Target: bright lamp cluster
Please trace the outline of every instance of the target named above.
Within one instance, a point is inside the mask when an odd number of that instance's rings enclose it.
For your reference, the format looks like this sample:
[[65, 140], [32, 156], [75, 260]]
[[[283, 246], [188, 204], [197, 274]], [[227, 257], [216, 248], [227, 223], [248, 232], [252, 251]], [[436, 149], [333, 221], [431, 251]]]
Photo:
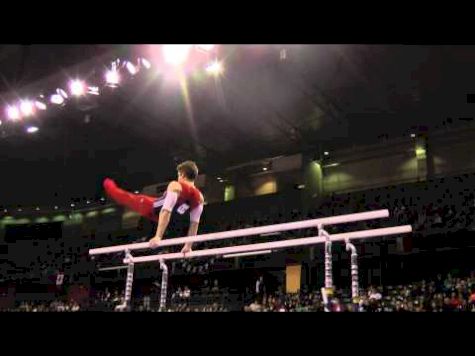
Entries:
[[[64, 88], [58, 88], [47, 96], [41, 95], [33, 99], [27, 98], [19, 100], [6, 106], [3, 115], [0, 114], [0, 126], [2, 121], [15, 122], [20, 122], [35, 116], [41, 111], [45, 111], [51, 106], [61, 107], [74, 98], [86, 97], [91, 95], [98, 96], [103, 88], [115, 88], [120, 86], [125, 76], [134, 76], [143, 69], [148, 70], [152, 68], [152, 63], [146, 58], [140, 57], [134, 62], [126, 60], [117, 59], [111, 63], [108, 69], [104, 71], [102, 87], [96, 84], [93, 85], [85, 80], [79, 79], [71, 79]], [[210, 53], [214, 50], [215, 45], [161, 45], [163, 59], [165, 63], [171, 66], [181, 66], [187, 61], [190, 51], [194, 49], [198, 51]], [[222, 63], [215, 59], [204, 68], [209, 75], [216, 76], [220, 75], [223, 71]], [[28, 126], [26, 131], [30, 133], [38, 132], [38, 128], [34, 126]]]
[[[142, 70], [150, 70], [153, 66], [150, 60], [140, 57], [134, 62], [127, 60], [117, 59], [110, 63], [108, 67], [104, 69], [100, 85], [79, 78], [71, 79], [63, 87], [59, 87], [48, 93], [17, 100], [6, 105], [3, 115], [0, 111], [0, 126], [6, 121], [14, 124], [23, 122], [27, 123], [25, 130], [28, 134], [33, 134], [39, 131], [38, 127], [32, 124], [28, 119], [32, 119], [40, 113], [54, 107], [62, 107], [66, 105], [68, 101], [85, 97], [92, 95], [99, 96], [101, 92], [107, 88], [116, 88], [123, 84], [127, 77], [133, 77]], [[191, 50], [195, 49], [200, 52], [210, 54], [214, 53], [215, 45], [161, 45], [163, 59], [166, 64], [173, 67], [177, 67], [183, 65], [187, 60]], [[223, 65], [215, 58], [202, 69], [211, 76], [219, 76], [223, 71]], [[11, 208], [1, 207], [0, 212], [6, 214], [13, 212], [23, 212], [22, 208]], [[103, 196], [99, 201], [87, 200], [85, 205], [105, 204], [105, 199]], [[78, 206], [73, 203], [66, 208], [55, 205], [53, 210], [75, 208]], [[39, 211], [41, 207], [36, 206], [35, 211]]]

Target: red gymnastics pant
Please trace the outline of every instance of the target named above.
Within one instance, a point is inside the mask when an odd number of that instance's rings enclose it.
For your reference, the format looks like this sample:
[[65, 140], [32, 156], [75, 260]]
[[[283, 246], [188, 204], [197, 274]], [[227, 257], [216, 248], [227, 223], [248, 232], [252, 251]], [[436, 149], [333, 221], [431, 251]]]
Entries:
[[127, 208], [133, 211], [150, 220], [157, 222], [158, 220], [158, 215], [154, 213], [154, 209], [153, 204], [159, 198], [150, 196], [138, 194], [134, 194], [126, 191], [118, 187], [116, 183], [112, 179], [108, 178], [103, 181], [104, 188], [108, 196], [118, 204]]

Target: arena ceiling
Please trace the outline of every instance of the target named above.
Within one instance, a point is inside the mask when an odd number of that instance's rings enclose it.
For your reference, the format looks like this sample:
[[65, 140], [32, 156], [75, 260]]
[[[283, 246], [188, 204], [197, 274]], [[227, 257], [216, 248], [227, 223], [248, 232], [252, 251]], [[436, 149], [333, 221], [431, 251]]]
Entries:
[[189, 70], [186, 76], [186, 88], [172, 75], [154, 70], [161, 46], [75, 45], [50, 45], [14, 46], [0, 46], [0, 89], [3, 106], [19, 98], [59, 87], [69, 79], [84, 78], [91, 82], [100, 80], [107, 65], [117, 58], [147, 57], [152, 64], [152, 69], [139, 73], [115, 90], [99, 95], [92, 103], [69, 105], [59, 110], [49, 111], [34, 121], [40, 129], [35, 135], [25, 134], [23, 122], [8, 123], [4, 118], [1, 126], [0, 151], [1, 172], [0, 205], [27, 204], [47, 204], [67, 201], [71, 198], [93, 197], [101, 194], [100, 182], [106, 176], [112, 176], [131, 189], [173, 177], [175, 160], [195, 159], [204, 172], [212, 172], [247, 161], [288, 153], [307, 151], [330, 150], [356, 143], [372, 143], [384, 136], [402, 136], [418, 129], [430, 129], [452, 122], [472, 120], [472, 107], [467, 103], [466, 94], [475, 92], [475, 47], [465, 46], [341, 45], [268, 45], [218, 46], [215, 53], [194, 56], [195, 67], [216, 56], [223, 62], [224, 70], [220, 78], [211, 77]]

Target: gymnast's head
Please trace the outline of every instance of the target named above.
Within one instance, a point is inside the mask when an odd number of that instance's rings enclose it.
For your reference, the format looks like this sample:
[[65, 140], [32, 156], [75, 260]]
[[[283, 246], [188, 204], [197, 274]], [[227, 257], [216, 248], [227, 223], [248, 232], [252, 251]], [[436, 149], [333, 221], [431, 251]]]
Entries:
[[198, 175], [198, 168], [195, 162], [191, 161], [184, 161], [177, 166], [178, 178], [178, 180], [183, 179], [187, 181], [194, 182], [196, 178]]

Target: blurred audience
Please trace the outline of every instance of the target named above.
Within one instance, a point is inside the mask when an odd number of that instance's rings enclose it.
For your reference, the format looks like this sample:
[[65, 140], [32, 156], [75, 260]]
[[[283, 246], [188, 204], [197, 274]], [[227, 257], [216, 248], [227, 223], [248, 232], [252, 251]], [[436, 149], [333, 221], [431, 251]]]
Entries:
[[[361, 290], [358, 305], [353, 304], [349, 295], [345, 295], [342, 291], [337, 291], [330, 301], [330, 311], [345, 312], [358, 310], [362, 312], [451, 312], [465, 311], [475, 312], [475, 272], [464, 278], [453, 278], [449, 273], [440, 285], [440, 275], [435, 281], [428, 281], [424, 280], [408, 285], [377, 287], [371, 287], [366, 290]], [[266, 296], [261, 303], [255, 302], [243, 308], [244, 311], [263, 312], [282, 312], [324, 311], [324, 306], [319, 292], [305, 292], [297, 294], [279, 294]]]
[[[358, 303], [354, 304], [347, 292], [340, 290], [335, 290], [334, 295], [330, 298], [328, 308], [333, 312], [463, 312], [475, 312], [475, 272], [469, 276], [455, 278], [449, 274], [443, 279], [440, 275], [435, 279], [430, 281], [424, 280], [405, 285], [370, 287], [366, 289], [361, 289]], [[186, 286], [178, 288], [172, 292], [166, 308], [166, 312], [223, 312], [233, 310], [241, 310], [247, 312], [323, 312], [325, 306], [319, 291], [309, 291], [306, 287], [299, 293], [291, 294], [279, 292], [255, 298], [249, 305], [236, 306], [235, 301], [226, 298], [226, 292], [221, 290], [218, 297], [213, 298], [202, 289], [192, 291]], [[89, 306], [82, 307], [74, 301], [65, 302], [58, 300], [50, 302], [19, 302], [15, 308], [10, 308], [3, 311], [36, 312], [72, 312], [92, 310], [109, 311], [114, 311], [116, 306], [123, 302], [122, 295], [123, 291], [119, 289], [112, 290], [107, 289], [97, 292], [90, 300]], [[150, 295], [145, 295], [134, 300], [134, 311], [158, 311], [158, 301], [150, 304]]]

